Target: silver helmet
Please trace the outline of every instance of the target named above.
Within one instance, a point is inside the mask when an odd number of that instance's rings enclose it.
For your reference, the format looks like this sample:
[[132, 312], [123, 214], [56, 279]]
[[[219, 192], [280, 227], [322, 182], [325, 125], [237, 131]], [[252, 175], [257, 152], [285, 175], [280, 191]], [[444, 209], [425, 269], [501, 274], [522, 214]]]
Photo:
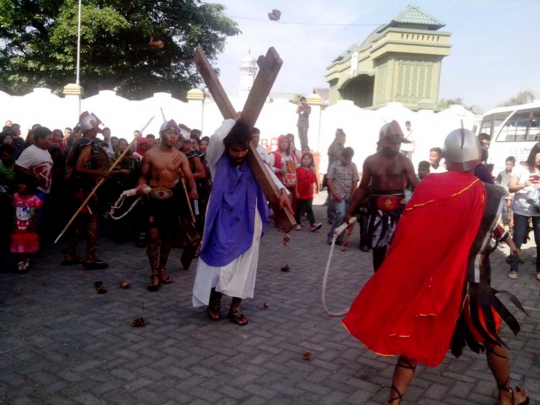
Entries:
[[482, 152], [481, 145], [472, 131], [462, 128], [453, 131], [447, 136], [444, 143], [443, 154], [448, 170], [453, 171], [468, 171], [474, 169], [481, 161]]
[[97, 133], [101, 133], [102, 131], [100, 127], [98, 126], [103, 123], [100, 120], [96, 115], [92, 113], [85, 112], [81, 114], [80, 121], [79, 125], [82, 133], [85, 133], [92, 129], [95, 129]]
[[165, 131], [172, 128], [173, 130], [174, 128], [177, 133], [180, 133], [180, 130], [177, 124], [174, 120], [171, 119], [170, 121], [167, 121], [162, 124], [159, 131], [160, 134]]
[[390, 138], [397, 137], [401, 143], [411, 143], [411, 141], [406, 139], [401, 128], [399, 124], [396, 120], [394, 120], [388, 123], [387, 123], [381, 127], [379, 134], [379, 141], [385, 138]]

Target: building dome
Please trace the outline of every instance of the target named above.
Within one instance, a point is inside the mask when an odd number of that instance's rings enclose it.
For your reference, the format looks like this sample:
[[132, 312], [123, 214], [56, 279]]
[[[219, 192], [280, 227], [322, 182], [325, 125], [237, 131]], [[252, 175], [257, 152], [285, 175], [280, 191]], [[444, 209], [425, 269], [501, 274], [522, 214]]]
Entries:
[[250, 53], [249, 54], [245, 56], [242, 60], [241, 65], [241, 67], [255, 67], [256, 65], [256, 60], [252, 57]]

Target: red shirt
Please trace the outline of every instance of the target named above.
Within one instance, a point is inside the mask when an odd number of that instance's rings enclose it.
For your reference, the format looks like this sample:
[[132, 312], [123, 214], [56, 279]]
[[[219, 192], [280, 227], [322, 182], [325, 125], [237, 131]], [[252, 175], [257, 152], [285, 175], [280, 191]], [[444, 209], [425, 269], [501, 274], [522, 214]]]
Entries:
[[299, 167], [296, 172], [297, 178], [297, 190], [299, 195], [298, 199], [304, 200], [308, 200], [313, 198], [313, 184], [316, 180], [315, 173], [311, 170], [303, 167]]

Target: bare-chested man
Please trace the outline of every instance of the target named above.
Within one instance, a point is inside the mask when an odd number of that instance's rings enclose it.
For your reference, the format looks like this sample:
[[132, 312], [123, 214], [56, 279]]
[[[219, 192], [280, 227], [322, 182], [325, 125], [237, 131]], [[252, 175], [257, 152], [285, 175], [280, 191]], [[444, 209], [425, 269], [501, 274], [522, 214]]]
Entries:
[[[182, 184], [176, 184], [184, 180], [179, 177], [186, 177], [190, 190], [189, 195], [193, 200], [198, 198], [194, 179], [186, 156], [174, 147], [180, 135], [180, 130], [176, 122], [172, 120], [163, 124], [160, 130], [161, 142], [160, 146], [148, 150], [144, 157], [141, 176], [139, 182], [138, 194], [143, 194], [146, 187], [150, 187], [147, 217], [148, 223], [148, 248], [147, 253], [152, 271], [151, 282], [148, 286], [149, 290], [154, 291], [158, 289], [161, 283], [168, 284], [174, 281], [166, 274], [165, 269], [171, 248], [172, 236], [179, 231], [180, 224], [179, 219], [179, 210], [188, 208]], [[161, 248], [158, 258], [158, 246], [161, 238]]]
[[[66, 161], [66, 175], [69, 180], [68, 184], [72, 187], [75, 200], [78, 204], [86, 198], [101, 178], [109, 178], [113, 173], [109, 172], [110, 161], [106, 152], [95, 141], [97, 134], [103, 131], [99, 126], [102, 122], [94, 115], [86, 112], [81, 115], [80, 122], [80, 130], [82, 137], [77, 140], [70, 149]], [[73, 229], [73, 233], [69, 241], [67, 251], [62, 266], [82, 264], [85, 269], [98, 270], [107, 268], [108, 264], [96, 257], [96, 250], [100, 209], [97, 203], [99, 192], [90, 199], [77, 218]], [[87, 225], [87, 251], [84, 260], [77, 256], [77, 250], [80, 239]]]
[[358, 211], [361, 201], [368, 195], [368, 187], [371, 188], [368, 205], [370, 219], [369, 217], [368, 233], [373, 251], [373, 260], [374, 272], [380, 267], [385, 257], [387, 248], [399, 219], [405, 207], [404, 190], [409, 184], [414, 190], [417, 184], [417, 179], [411, 161], [399, 153], [401, 144], [409, 142], [404, 138], [402, 130], [396, 120], [382, 126], [380, 131], [377, 152], [366, 159], [363, 166], [363, 173], [360, 184], [354, 195], [345, 219], [346, 222]]

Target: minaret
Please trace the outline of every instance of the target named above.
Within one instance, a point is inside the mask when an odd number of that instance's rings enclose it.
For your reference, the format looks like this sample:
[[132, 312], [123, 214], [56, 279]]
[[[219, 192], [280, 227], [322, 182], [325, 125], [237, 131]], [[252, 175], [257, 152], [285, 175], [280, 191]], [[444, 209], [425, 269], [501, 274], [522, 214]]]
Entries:
[[242, 109], [247, 99], [249, 93], [253, 85], [255, 76], [258, 70], [257, 66], [256, 61], [249, 52], [248, 55], [243, 58], [240, 68], [240, 85], [238, 94], [239, 106]]

